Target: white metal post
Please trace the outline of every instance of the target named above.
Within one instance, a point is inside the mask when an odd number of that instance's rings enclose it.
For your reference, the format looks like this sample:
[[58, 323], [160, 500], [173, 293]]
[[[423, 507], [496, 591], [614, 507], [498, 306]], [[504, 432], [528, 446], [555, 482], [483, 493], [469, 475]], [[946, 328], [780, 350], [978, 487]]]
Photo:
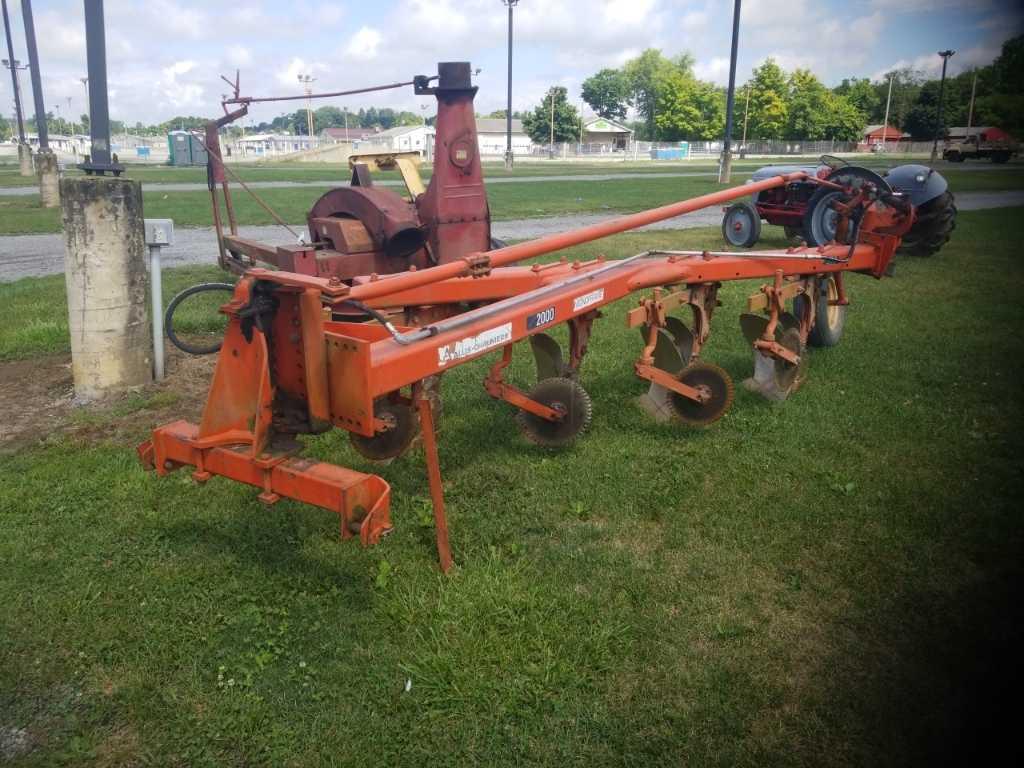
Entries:
[[164, 379], [164, 361], [165, 353], [163, 341], [163, 320], [160, 245], [151, 244], [149, 248], [152, 315], [152, 331], [154, 355], [154, 379], [160, 381]]
[[144, 219], [145, 240], [149, 250], [152, 324], [153, 360], [154, 379], [158, 381], [163, 380], [165, 373], [165, 353], [163, 320], [161, 258], [161, 248], [173, 244], [174, 236], [173, 221], [169, 219]]

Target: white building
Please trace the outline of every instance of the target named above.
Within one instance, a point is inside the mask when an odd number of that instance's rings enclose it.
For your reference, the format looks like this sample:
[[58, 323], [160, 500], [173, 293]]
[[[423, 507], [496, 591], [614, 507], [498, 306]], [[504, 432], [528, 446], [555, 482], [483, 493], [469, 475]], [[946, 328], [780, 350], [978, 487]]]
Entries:
[[[479, 150], [481, 157], [491, 156], [504, 157], [507, 147], [507, 123], [505, 118], [478, 118], [476, 122], [477, 128]], [[523, 130], [522, 121], [518, 119], [512, 119], [512, 149], [514, 155], [530, 155], [533, 143]]]
[[305, 135], [271, 134], [249, 134], [234, 141], [234, 147], [238, 157], [270, 157], [316, 148], [319, 144], [317, 137], [310, 137]]
[[386, 151], [405, 152], [415, 151], [420, 153], [423, 157], [428, 158], [432, 155], [435, 130], [432, 126], [420, 124], [411, 126], [399, 126], [367, 136], [357, 143], [358, 151], [363, 152], [382, 152]]
[[583, 124], [582, 139], [583, 144], [606, 152], [619, 151], [625, 151], [632, 137], [632, 130], [612, 120], [600, 117], [593, 117], [585, 120]]

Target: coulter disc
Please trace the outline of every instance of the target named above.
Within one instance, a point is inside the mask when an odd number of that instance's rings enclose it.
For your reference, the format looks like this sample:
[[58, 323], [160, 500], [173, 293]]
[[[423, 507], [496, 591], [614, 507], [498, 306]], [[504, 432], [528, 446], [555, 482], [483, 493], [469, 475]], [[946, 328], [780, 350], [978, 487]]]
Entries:
[[565, 378], [551, 378], [540, 381], [529, 393], [529, 397], [563, 414], [562, 421], [551, 421], [526, 411], [520, 411], [516, 418], [517, 424], [527, 439], [536, 444], [546, 447], [562, 447], [568, 445], [589, 426], [592, 416], [592, 403], [590, 397], [577, 381]]
[[384, 399], [377, 401], [374, 408], [375, 416], [388, 424], [387, 428], [370, 437], [350, 432], [351, 445], [364, 457], [371, 460], [381, 461], [394, 458], [402, 454], [412, 442], [419, 428], [419, 423], [412, 406], [402, 402], [394, 402]]
[[704, 361], [698, 361], [685, 368], [678, 376], [679, 381], [704, 393], [708, 398], [699, 403], [673, 391], [669, 397], [674, 411], [680, 420], [690, 425], [701, 426], [707, 425], [721, 418], [733, 402], [734, 394], [734, 386], [730, 376], [720, 367]]

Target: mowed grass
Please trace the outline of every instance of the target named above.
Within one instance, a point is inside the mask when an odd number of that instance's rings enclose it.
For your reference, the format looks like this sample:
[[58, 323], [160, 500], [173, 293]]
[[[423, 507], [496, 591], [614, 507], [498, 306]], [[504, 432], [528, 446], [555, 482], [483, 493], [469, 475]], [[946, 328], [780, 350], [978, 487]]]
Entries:
[[[580, 380], [596, 403], [592, 428], [573, 448], [557, 453], [530, 447], [517, 433], [507, 405], [490, 400], [479, 386], [490, 358], [446, 374], [441, 456], [457, 567], [448, 577], [437, 572], [421, 451], [379, 468], [362, 462], [340, 430], [307, 441], [310, 456], [382, 474], [392, 485], [395, 533], [374, 549], [337, 541], [336, 517], [289, 501], [263, 508], [253, 490], [216, 479], [199, 488], [183, 473], [160, 479], [139, 469], [132, 444], [53, 437], [0, 463], [0, 729], [23, 729], [34, 748], [13, 765], [689, 765], [913, 765], [948, 763], [1013, 739], [1009, 713], [992, 687], [1012, 697], [1020, 643], [1021, 491], [1022, 270], [1016, 237], [1003, 224], [1017, 210], [963, 213], [953, 243], [935, 259], [902, 261], [891, 281], [852, 276], [846, 334], [838, 348], [812, 351], [808, 383], [784, 405], [770, 405], [738, 387], [735, 406], [720, 422], [703, 431], [652, 423], [635, 405], [644, 385], [631, 375], [641, 339], [624, 325], [625, 303], [607, 310], [597, 325]], [[726, 285], [706, 354], [739, 381], [751, 371], [751, 355], [736, 325], [751, 283]], [[624, 256], [645, 248], [715, 243], [710, 230], [618, 236], [573, 254]], [[59, 315], [55, 280], [15, 284], [49, 302]], [[518, 351], [512, 377], [525, 386], [532, 381], [528, 352]], [[23, 323], [26, 303], [7, 322]]]
[[[511, 171], [505, 168], [503, 162], [486, 161], [482, 164], [486, 177], [630, 173], [658, 173], [688, 171], [714, 172], [717, 168], [716, 160], [698, 159], [683, 161], [635, 161], [625, 157], [595, 162], [584, 162], [553, 160], [520, 160]], [[280, 161], [276, 162], [251, 162], [230, 164], [230, 169], [246, 181], [315, 181], [336, 182], [347, 179], [352, 175], [347, 163], [301, 163]], [[206, 184], [206, 167], [176, 167], [164, 165], [131, 164], [127, 166], [126, 175], [147, 183], [189, 182]], [[35, 185], [34, 177], [21, 177], [17, 164], [0, 164], [0, 187], [18, 187]], [[734, 168], [751, 170], [773, 162], [813, 162], [811, 158], [795, 159], [791, 157], [735, 161]], [[399, 180], [400, 176], [397, 171], [375, 173], [376, 178]], [[421, 175], [426, 179], [432, 172], [432, 163], [424, 162], [420, 167]], [[80, 171], [72, 166], [66, 166], [68, 175], [81, 175]], [[877, 163], [876, 158], [865, 158], [865, 163]]]
[[[496, 221], [589, 212], [631, 212], [724, 188], [714, 176], [676, 177], [651, 174], [649, 178], [623, 178], [595, 181], [557, 180], [518, 184], [492, 184], [487, 189], [492, 216]], [[172, 219], [178, 227], [212, 227], [209, 192], [203, 191], [169, 191], [143, 184], [145, 216]], [[0, 197], [0, 235], [60, 232], [60, 209], [42, 209], [37, 195]], [[942, 170], [954, 192], [1024, 190], [1024, 171], [1023, 167], [1010, 170]], [[302, 224], [313, 202], [330, 187], [268, 188], [256, 191], [285, 221]], [[273, 219], [245, 191], [236, 188], [233, 198], [238, 221], [243, 225], [273, 224]], [[732, 178], [732, 185], [740, 184], [749, 178], [750, 170], [737, 169]]]

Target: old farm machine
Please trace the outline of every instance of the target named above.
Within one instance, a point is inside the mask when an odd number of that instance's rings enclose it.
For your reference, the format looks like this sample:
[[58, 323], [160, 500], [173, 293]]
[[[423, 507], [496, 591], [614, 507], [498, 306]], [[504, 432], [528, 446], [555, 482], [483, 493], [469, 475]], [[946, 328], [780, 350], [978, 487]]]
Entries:
[[[139, 449], [142, 462], [162, 475], [187, 465], [198, 482], [217, 474], [258, 488], [266, 504], [286, 496], [339, 514], [341, 536], [372, 544], [391, 530], [389, 484], [381, 477], [301, 457], [297, 435], [344, 428], [359, 451], [374, 460], [398, 456], [420, 431], [426, 458], [441, 568], [452, 565], [435, 432], [439, 376], [489, 353], [499, 353], [482, 382], [488, 395], [511, 404], [525, 437], [543, 446], [566, 446], [589, 426], [592, 406], [580, 371], [600, 308], [641, 292], [626, 321], [644, 334], [634, 373], [649, 384], [646, 398], [653, 411], [692, 425], [707, 425], [725, 414], [733, 399], [733, 384], [727, 372], [702, 358], [723, 281], [765, 279], [740, 321], [756, 362], [748, 386], [778, 401], [797, 389], [805, 372], [807, 346], [837, 343], [848, 303], [843, 280], [849, 272], [880, 277], [916, 216], [912, 204], [901, 194], [864, 185], [850, 188], [798, 171], [531, 241], [492, 248], [489, 213], [478, 151], [469, 63], [441, 63], [438, 75], [409, 81], [416, 93], [436, 96], [438, 108], [433, 175], [424, 189], [409, 156], [391, 154], [354, 157], [351, 186], [331, 190], [314, 203], [308, 217], [309, 242], [274, 248], [238, 237], [217, 128], [241, 116], [255, 99], [238, 96], [237, 77], [223, 117], [206, 131], [215, 222], [221, 229], [223, 203], [228, 231], [221, 234], [220, 264], [240, 275], [231, 300], [221, 308], [228, 324], [200, 424], [177, 421], [158, 428]], [[563, 249], [790, 183], [796, 179], [838, 190], [836, 236], [829, 244], [778, 251], [649, 251], [623, 258], [519, 264]], [[538, 383], [527, 392], [515, 387], [503, 376], [516, 347], [528, 341], [537, 362]], [[371, 181], [373, 167], [401, 168], [411, 195], [408, 199]], [[564, 352], [548, 332], [559, 324], [569, 324], [569, 348]], [[693, 314], [689, 326], [676, 310]]]

